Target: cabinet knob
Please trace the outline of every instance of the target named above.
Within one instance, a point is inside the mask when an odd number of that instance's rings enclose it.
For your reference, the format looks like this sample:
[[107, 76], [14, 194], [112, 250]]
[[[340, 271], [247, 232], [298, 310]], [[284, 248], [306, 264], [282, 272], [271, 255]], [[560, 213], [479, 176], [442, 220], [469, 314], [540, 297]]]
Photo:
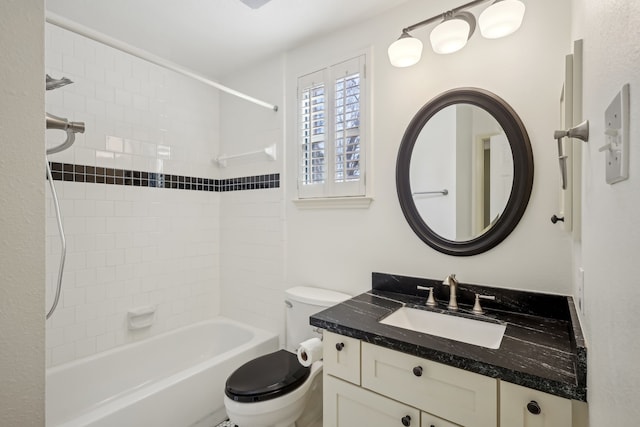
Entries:
[[422, 376], [423, 370], [424, 369], [420, 366], [415, 366], [412, 371], [414, 375], [418, 377]]
[[534, 415], [538, 415], [541, 413], [541, 409], [538, 403], [537, 402], [532, 400], [527, 405], [527, 409], [530, 413]]
[[411, 418], [408, 414], [401, 419], [403, 426], [407, 427], [411, 425]]
[[344, 343], [340, 342], [338, 343], [336, 343], [335, 347], [337, 351], [341, 351], [344, 347]]

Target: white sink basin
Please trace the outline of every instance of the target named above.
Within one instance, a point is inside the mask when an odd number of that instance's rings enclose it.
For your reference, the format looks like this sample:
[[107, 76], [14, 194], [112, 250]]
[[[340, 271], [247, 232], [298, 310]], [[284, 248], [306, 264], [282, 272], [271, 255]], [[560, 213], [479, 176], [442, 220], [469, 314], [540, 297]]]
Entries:
[[379, 323], [398, 327], [475, 345], [498, 350], [506, 328], [504, 325], [423, 310], [406, 307], [402, 307], [379, 322]]

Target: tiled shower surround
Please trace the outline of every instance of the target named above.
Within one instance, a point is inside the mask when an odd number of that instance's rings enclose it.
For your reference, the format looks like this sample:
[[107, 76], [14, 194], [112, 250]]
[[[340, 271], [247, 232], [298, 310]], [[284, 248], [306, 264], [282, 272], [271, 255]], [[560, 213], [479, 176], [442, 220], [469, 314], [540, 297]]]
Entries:
[[[47, 323], [47, 367], [54, 366], [217, 315], [220, 311], [220, 246], [221, 200], [223, 191], [254, 193], [280, 187], [279, 174], [274, 174], [218, 179], [220, 172], [211, 160], [216, 157], [219, 144], [219, 96], [217, 91], [192, 80], [54, 26], [46, 25], [46, 72], [55, 78], [68, 77], [75, 83], [46, 93], [46, 111], [52, 114], [86, 123], [86, 133], [78, 135], [72, 149], [49, 156], [55, 185], [59, 196], [67, 243], [67, 255], [61, 300], [56, 311]], [[52, 199], [47, 188], [47, 310], [53, 300], [59, 264], [60, 244]], [[128, 331], [126, 314], [129, 309], [150, 305], [157, 307], [152, 328]], [[58, 145], [65, 136], [61, 131], [47, 131], [47, 146]]]
[[[218, 308], [218, 249], [219, 193], [144, 188], [140, 187], [56, 181], [67, 238], [67, 255], [62, 296], [58, 309], [47, 323], [47, 363], [52, 366], [210, 317]], [[49, 203], [47, 229], [47, 303], [51, 304], [58, 267], [60, 245], [53, 212]], [[129, 309], [148, 305], [157, 305], [155, 323], [147, 330], [128, 332], [126, 314]]]

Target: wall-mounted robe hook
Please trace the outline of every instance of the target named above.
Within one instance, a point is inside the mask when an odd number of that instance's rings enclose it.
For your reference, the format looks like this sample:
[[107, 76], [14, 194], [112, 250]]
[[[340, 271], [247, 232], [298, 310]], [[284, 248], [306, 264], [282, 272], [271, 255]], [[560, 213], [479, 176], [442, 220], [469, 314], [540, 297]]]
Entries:
[[556, 130], [554, 133], [554, 137], [557, 141], [558, 153], [558, 157], [562, 182], [562, 188], [564, 191], [567, 187], [567, 157], [564, 153], [562, 142], [562, 138], [567, 137], [579, 139], [585, 142], [588, 142], [589, 136], [589, 123], [587, 119], [578, 125], [567, 130]]

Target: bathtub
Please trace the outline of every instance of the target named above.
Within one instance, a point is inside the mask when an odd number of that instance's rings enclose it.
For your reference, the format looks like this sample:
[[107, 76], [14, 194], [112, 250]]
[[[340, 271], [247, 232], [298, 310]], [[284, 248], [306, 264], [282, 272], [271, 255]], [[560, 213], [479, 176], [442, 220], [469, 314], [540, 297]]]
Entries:
[[220, 317], [182, 328], [49, 369], [46, 374], [46, 427], [60, 426], [125, 427], [131, 426], [176, 427], [213, 427], [225, 418], [223, 399], [225, 379], [240, 365], [260, 355], [278, 350], [277, 335]]

